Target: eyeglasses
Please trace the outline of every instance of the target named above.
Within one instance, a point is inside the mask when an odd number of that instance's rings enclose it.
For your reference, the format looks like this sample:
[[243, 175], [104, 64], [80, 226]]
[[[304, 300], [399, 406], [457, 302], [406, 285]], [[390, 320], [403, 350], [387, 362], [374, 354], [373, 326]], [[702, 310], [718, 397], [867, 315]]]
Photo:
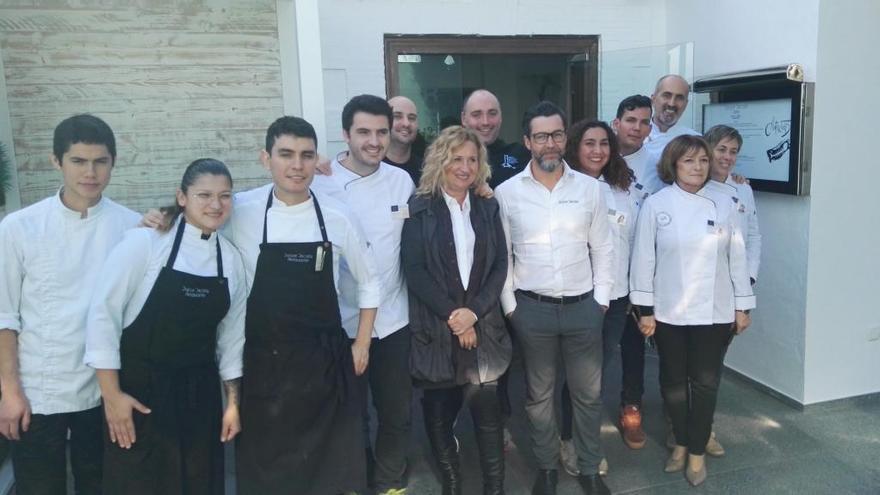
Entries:
[[564, 130], [559, 130], [552, 133], [540, 132], [542, 133], [536, 133], [531, 136], [532, 141], [538, 144], [546, 144], [551, 137], [555, 143], [564, 143], [566, 136]]

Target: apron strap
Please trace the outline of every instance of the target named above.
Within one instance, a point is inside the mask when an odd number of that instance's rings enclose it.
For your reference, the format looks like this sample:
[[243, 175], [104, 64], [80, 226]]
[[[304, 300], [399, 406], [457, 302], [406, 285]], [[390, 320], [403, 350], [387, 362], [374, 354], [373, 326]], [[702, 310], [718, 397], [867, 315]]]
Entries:
[[[322, 239], [325, 245], [328, 245], [329, 243], [323, 216], [318, 202], [312, 190], [309, 188], [309, 193], [312, 198], [318, 221]], [[273, 203], [274, 186], [269, 193], [264, 213], [264, 217], [262, 239], [262, 244], [267, 244], [267, 214]]]
[[219, 239], [219, 233], [215, 233], [216, 237], [216, 252], [217, 266], [218, 278], [223, 278], [224, 276], [223, 268], [222, 255]]
[[182, 239], [183, 234], [185, 227], [186, 222], [183, 214], [181, 213], [178, 218], [179, 218], [179, 222], [172, 248], [168, 259], [166, 263], [166, 268], [173, 269], [174, 263], [176, 259]]

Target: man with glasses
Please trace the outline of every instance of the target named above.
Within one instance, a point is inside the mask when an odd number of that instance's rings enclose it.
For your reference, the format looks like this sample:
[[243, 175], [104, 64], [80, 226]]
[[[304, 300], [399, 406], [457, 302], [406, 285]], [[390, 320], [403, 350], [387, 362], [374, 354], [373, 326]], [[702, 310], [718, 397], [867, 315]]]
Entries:
[[554, 104], [544, 101], [529, 109], [523, 117], [524, 144], [531, 152], [532, 159], [523, 170], [499, 186], [495, 191], [508, 244], [508, 275], [501, 298], [503, 310], [512, 323], [514, 333], [521, 346], [525, 362], [527, 393], [526, 410], [539, 470], [533, 489], [534, 495], [556, 494], [559, 438], [554, 407], [554, 392], [560, 353], [574, 408], [574, 440], [580, 474], [577, 479], [586, 494], [610, 494], [598, 473], [601, 456], [599, 445], [601, 413], [602, 324], [613, 284], [612, 235], [608, 224], [606, 208], [598, 180], [571, 169], [563, 159], [566, 138], [564, 112]]

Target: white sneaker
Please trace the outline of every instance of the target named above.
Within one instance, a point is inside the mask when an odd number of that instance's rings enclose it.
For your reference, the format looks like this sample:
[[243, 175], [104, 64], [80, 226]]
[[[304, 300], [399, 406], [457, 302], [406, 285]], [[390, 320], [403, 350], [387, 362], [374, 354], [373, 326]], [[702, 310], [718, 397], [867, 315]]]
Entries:
[[598, 470], [598, 474], [602, 476], [607, 476], [609, 468], [609, 466], [606, 458], [602, 458], [599, 465]]
[[569, 475], [574, 476], [580, 475], [580, 472], [577, 466], [578, 458], [572, 440], [560, 440], [560, 462], [564, 469]]

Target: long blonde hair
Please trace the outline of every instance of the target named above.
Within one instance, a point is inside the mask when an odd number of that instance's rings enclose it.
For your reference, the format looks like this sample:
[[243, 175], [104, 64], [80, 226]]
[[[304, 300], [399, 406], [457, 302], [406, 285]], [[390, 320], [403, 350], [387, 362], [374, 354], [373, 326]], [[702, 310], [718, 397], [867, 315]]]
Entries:
[[446, 169], [452, 162], [454, 152], [466, 143], [471, 142], [476, 145], [478, 154], [478, 167], [475, 181], [470, 188], [477, 189], [486, 184], [492, 173], [487, 161], [487, 152], [485, 147], [480, 141], [478, 136], [473, 130], [459, 126], [450, 126], [443, 130], [426, 151], [420, 182], [415, 194], [422, 196], [442, 195], [441, 188], [443, 184]]

